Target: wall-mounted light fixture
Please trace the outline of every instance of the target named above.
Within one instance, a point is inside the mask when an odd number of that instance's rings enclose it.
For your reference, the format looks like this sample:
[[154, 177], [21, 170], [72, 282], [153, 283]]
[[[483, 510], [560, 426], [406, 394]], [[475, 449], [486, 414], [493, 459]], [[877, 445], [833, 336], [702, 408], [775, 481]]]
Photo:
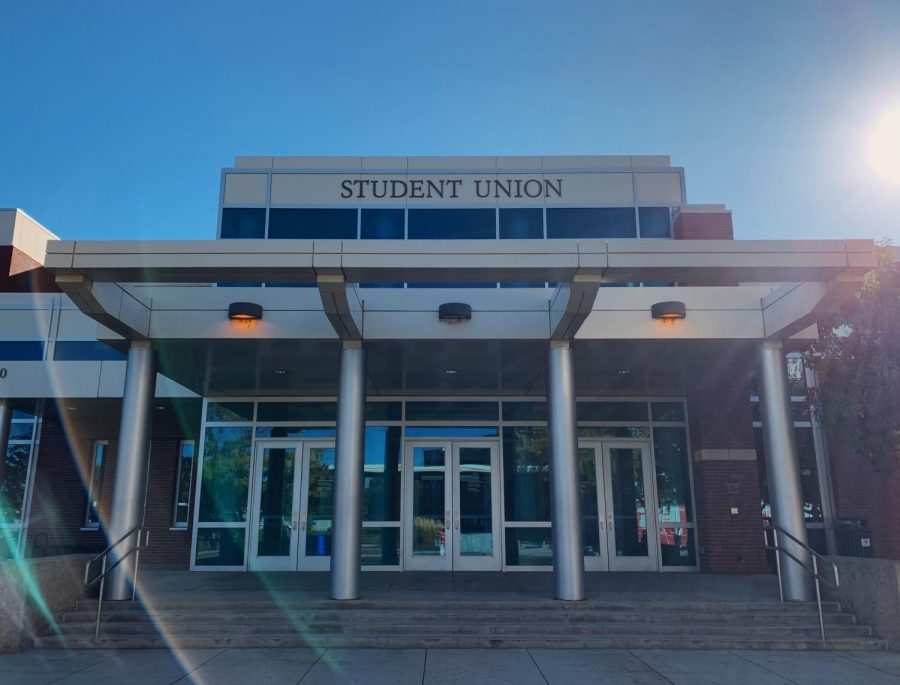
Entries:
[[471, 320], [472, 316], [472, 311], [471, 306], [465, 303], [444, 303], [439, 306], [439, 320], [446, 323], [458, 323]]
[[263, 307], [259, 304], [247, 302], [234, 302], [229, 305], [228, 312], [228, 316], [229, 320], [244, 321], [259, 320], [263, 318]]
[[668, 301], [657, 303], [652, 305], [651, 310], [652, 318], [667, 321], [686, 318], [686, 308], [684, 303], [680, 301]]

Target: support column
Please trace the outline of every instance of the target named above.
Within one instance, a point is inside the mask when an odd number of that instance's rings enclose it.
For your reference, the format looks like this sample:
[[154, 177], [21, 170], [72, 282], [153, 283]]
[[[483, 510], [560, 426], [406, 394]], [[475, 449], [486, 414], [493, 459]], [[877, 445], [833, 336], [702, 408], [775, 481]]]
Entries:
[[332, 539], [330, 581], [330, 599], [351, 600], [360, 598], [359, 583], [361, 558], [362, 495], [364, 459], [365, 359], [361, 340], [344, 340], [342, 352], [338, 401], [332, 527]]
[[[769, 496], [774, 524], [785, 530], [799, 540], [807, 542], [798, 460], [790, 401], [785, 357], [781, 340], [766, 340], [761, 343], [759, 351], [760, 401], [763, 435], [766, 455]], [[811, 576], [795, 561], [785, 554], [779, 554], [785, 600], [810, 601], [813, 597]], [[810, 556], [807, 551], [782, 534], [778, 544], [810, 567]]]
[[[128, 352], [118, 443], [113, 498], [107, 534], [110, 544], [143, 523], [149, 461], [149, 452], [156, 378], [156, 353], [149, 341], [133, 341]], [[133, 553], [109, 575], [106, 585], [106, 598], [113, 600], [131, 599], [131, 587], [135, 558]], [[120, 544], [110, 556], [108, 566], [112, 566], [121, 556], [133, 548], [137, 540], [137, 535]]]
[[4, 473], [6, 466], [6, 462], [13, 410], [12, 400], [0, 398], [0, 483], [2, 483]]
[[575, 402], [572, 354], [569, 341], [554, 341], [550, 343], [547, 374], [549, 435], [554, 577], [554, 597], [563, 600], [581, 600], [585, 599], [581, 503], [580, 498]]

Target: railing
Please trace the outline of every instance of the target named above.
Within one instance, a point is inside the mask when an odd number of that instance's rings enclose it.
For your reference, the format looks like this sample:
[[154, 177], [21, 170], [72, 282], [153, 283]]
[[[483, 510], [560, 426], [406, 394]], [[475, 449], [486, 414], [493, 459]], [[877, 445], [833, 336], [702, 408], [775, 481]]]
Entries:
[[[116, 541], [86, 563], [85, 569], [84, 584], [86, 589], [100, 582], [95, 629], [95, 638], [99, 638], [106, 576], [133, 554], [135, 555], [134, 569], [132, 581], [132, 596], [131, 601], [135, 602], [139, 562], [140, 550], [149, 546], [149, 530], [146, 531], [143, 544], [141, 544], [141, 535], [144, 530], [144, 526], [135, 526]], [[137, 544], [118, 558], [118, 559], [111, 567], [107, 568], [108, 555], [123, 542], [135, 534], [137, 535]], [[89, 582], [90, 571], [93, 565], [102, 559], [101, 573]]]
[[[839, 578], [837, 564], [829, 561], [807, 544], [780, 527], [773, 524], [764, 529], [765, 548], [775, 552], [776, 568], [781, 602], [784, 602], [784, 594], [780, 555], [784, 554], [798, 564], [805, 572], [813, 577], [814, 581], [821, 639], [826, 640], [820, 586], [820, 582], [835, 591], [839, 586]], [[802, 560], [780, 545], [778, 539], [780, 534], [785, 536], [810, 554], [811, 568]], [[834, 580], [833, 584], [823, 576], [819, 575], [818, 560], [830, 565], [832, 569]], [[769, 544], [768, 533], [770, 529], [773, 534], [773, 545]]]

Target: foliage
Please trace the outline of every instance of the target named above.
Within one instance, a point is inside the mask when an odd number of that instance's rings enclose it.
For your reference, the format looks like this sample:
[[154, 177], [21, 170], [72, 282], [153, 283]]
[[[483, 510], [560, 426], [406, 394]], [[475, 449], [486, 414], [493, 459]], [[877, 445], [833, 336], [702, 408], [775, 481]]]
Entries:
[[867, 275], [864, 283], [851, 299], [822, 326], [823, 337], [806, 356], [806, 363], [818, 372], [820, 386], [814, 393], [815, 404], [830, 437], [860, 457], [870, 460], [879, 470], [890, 471], [900, 459], [900, 267], [887, 243], [879, 246], [879, 266]]

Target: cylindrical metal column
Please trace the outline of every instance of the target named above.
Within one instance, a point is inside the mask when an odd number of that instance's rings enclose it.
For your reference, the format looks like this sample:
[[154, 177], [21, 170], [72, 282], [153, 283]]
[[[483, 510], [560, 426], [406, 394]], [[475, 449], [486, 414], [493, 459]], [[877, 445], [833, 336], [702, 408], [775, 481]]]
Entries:
[[[786, 363], [782, 341], [762, 341], [759, 350], [759, 367], [761, 416], [767, 467], [769, 497], [774, 524], [805, 543], [807, 539], [799, 474], [798, 460], [790, 402]], [[810, 601], [813, 597], [811, 576], [795, 561], [785, 554], [780, 554], [780, 561], [784, 596], [785, 600]], [[778, 535], [778, 544], [811, 568], [810, 555], [804, 548], [783, 535]]]
[[11, 428], [11, 423], [13, 411], [12, 401], [9, 399], [0, 398], [0, 483], [2, 483], [4, 473], [6, 465], [6, 458]]
[[338, 403], [333, 501], [331, 563], [330, 572], [330, 599], [349, 600], [358, 599], [360, 595], [359, 588], [362, 517], [362, 495], [364, 460], [365, 358], [361, 341], [345, 341], [342, 350]]
[[581, 600], [585, 599], [581, 504], [580, 496], [572, 352], [568, 341], [551, 341], [548, 356], [548, 373], [547, 377], [552, 521], [554, 575], [554, 596], [562, 600]]
[[[156, 354], [149, 341], [133, 341], [128, 352], [115, 473], [115, 482], [109, 523], [107, 529], [109, 542], [113, 543], [133, 528], [143, 523], [156, 377]], [[106, 598], [113, 600], [130, 599], [135, 555], [131, 555], [111, 572], [106, 584]], [[138, 538], [136, 534], [116, 547], [109, 560], [109, 567], [136, 545]]]

